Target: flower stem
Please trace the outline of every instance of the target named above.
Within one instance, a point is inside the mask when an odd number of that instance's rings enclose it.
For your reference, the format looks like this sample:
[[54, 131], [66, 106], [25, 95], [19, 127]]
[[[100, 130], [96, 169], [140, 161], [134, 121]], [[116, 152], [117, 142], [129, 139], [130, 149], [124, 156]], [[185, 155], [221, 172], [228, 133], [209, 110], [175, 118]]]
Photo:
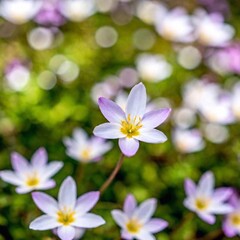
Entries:
[[123, 155], [122, 153], [118, 161], [116, 166], [113, 171], [109, 177], [104, 183], [101, 187], [100, 190], [101, 195], [108, 187], [114, 179], [119, 171], [123, 163], [125, 155], [124, 157], [124, 153]]

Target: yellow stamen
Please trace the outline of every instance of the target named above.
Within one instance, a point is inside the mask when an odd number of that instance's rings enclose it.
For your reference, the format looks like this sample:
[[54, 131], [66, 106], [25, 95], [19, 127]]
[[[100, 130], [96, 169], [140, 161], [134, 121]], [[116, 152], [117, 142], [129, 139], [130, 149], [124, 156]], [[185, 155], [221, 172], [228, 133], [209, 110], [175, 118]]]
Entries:
[[209, 200], [207, 199], [202, 198], [198, 198], [197, 200], [196, 198], [195, 204], [198, 210], [204, 210], [208, 208], [209, 204]]
[[120, 130], [124, 135], [125, 133], [126, 137], [130, 138], [140, 135], [139, 130], [142, 126], [141, 122], [141, 118], [139, 118], [135, 116], [132, 120], [130, 115], [130, 113], [127, 118], [127, 120], [121, 122], [121, 126]]
[[37, 175], [32, 175], [34, 176], [31, 176], [27, 178], [26, 185], [30, 187], [34, 187], [38, 185], [40, 181]]
[[81, 153], [81, 158], [83, 161], [87, 161], [90, 160], [91, 154], [91, 150], [88, 148], [84, 149]]
[[126, 227], [128, 231], [129, 232], [133, 234], [135, 234], [139, 232], [142, 226], [138, 221], [131, 219], [126, 225]]
[[65, 209], [62, 211], [58, 211], [57, 216], [57, 221], [65, 226], [67, 226], [74, 222], [75, 220], [75, 212], [71, 210], [67, 210]]
[[233, 213], [230, 217], [230, 220], [233, 225], [237, 227], [240, 227], [240, 213], [237, 214], [236, 212], [234, 215]]

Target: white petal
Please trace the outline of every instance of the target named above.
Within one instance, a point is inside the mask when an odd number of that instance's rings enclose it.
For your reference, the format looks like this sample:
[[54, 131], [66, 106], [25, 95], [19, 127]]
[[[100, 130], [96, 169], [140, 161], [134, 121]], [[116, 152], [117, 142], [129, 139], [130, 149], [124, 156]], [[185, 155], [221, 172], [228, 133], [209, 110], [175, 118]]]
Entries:
[[141, 230], [136, 236], [137, 239], [140, 240], [156, 240], [156, 238], [150, 233], [144, 230]]
[[95, 136], [96, 136], [107, 139], [114, 139], [121, 138], [125, 136], [120, 130], [121, 126], [119, 124], [113, 123], [105, 123], [100, 125], [96, 127], [95, 127], [93, 132]]
[[161, 231], [167, 227], [169, 223], [164, 220], [155, 218], [156, 219], [152, 219], [144, 225], [144, 229], [147, 231], [152, 233], [156, 233]]
[[67, 177], [63, 182], [61, 185], [58, 196], [59, 203], [59, 207], [62, 208], [66, 207], [69, 208], [74, 209], [76, 202], [76, 192], [77, 194], [76, 184], [72, 177]]
[[214, 177], [212, 172], [209, 171], [202, 175], [202, 176], [199, 182], [197, 189], [197, 195], [198, 193], [201, 197], [202, 195], [205, 196], [211, 196], [213, 192], [214, 184]]
[[149, 143], [162, 143], [166, 141], [167, 139], [167, 138], [164, 133], [163, 133], [160, 131], [156, 129], [152, 129], [146, 130], [148, 129], [142, 129], [141, 131], [140, 129], [140, 134], [138, 136], [134, 137], [140, 141], [146, 142]]
[[130, 157], [136, 154], [137, 151], [139, 147], [139, 143], [138, 140], [137, 140], [133, 138], [122, 138], [120, 139], [119, 140], [119, 146], [121, 150], [124, 155]]
[[126, 111], [126, 116], [130, 115], [129, 114], [134, 118], [135, 116], [140, 117], [142, 117], [143, 116], [145, 112], [147, 99], [146, 90], [145, 86], [141, 83], [140, 83], [133, 87], [129, 95], [127, 100]]
[[184, 186], [185, 191], [188, 197], [189, 196], [194, 196], [196, 192], [196, 186], [194, 182], [190, 179], [186, 178], [188, 179], [185, 179]]
[[129, 194], [126, 198], [125, 200], [123, 209], [124, 211], [128, 216], [128, 217], [132, 217], [131, 216], [133, 213], [137, 205], [135, 197], [131, 194]]
[[57, 229], [57, 234], [61, 240], [73, 240], [75, 236], [75, 228], [71, 226], [62, 226]]
[[50, 163], [44, 168], [44, 172], [42, 174], [44, 179], [47, 179], [51, 177], [57, 173], [63, 166], [63, 162], [62, 162], [55, 161]]
[[56, 216], [56, 214], [58, 210], [58, 204], [56, 200], [50, 196], [44, 193], [39, 192], [35, 192], [31, 194], [33, 195], [32, 196], [33, 200], [37, 206], [40, 210], [48, 215], [52, 216], [52, 217]]
[[122, 228], [125, 228], [126, 223], [128, 220], [128, 218], [126, 214], [120, 210], [114, 210], [110, 212], [112, 213], [111, 214], [116, 223]]
[[15, 152], [14, 151], [11, 155], [11, 160], [13, 168], [15, 171], [22, 175], [27, 171], [29, 170], [29, 164], [27, 160], [21, 155]]
[[35, 230], [46, 230], [53, 229], [61, 225], [55, 220], [57, 219], [55, 219], [51, 217], [46, 215], [43, 215], [37, 218], [33, 221], [30, 224], [29, 228]]
[[82, 216], [77, 218], [75, 222], [73, 224], [74, 226], [82, 228], [93, 228], [98, 227], [104, 224], [105, 224], [105, 220], [101, 217], [95, 214], [89, 213], [86, 214]]
[[2, 179], [4, 181], [14, 185], [18, 185], [17, 186], [22, 184], [22, 181], [13, 171], [5, 170], [0, 172], [0, 176]]
[[198, 215], [201, 219], [209, 224], [214, 224], [215, 222], [215, 218], [216, 220], [215, 216], [208, 213], [198, 213]]
[[210, 213], [217, 214], [226, 214], [231, 212], [235, 209], [229, 204], [223, 204], [219, 203], [221, 204], [212, 204], [211, 207], [210, 205], [208, 210]]
[[55, 181], [51, 179], [51, 180], [46, 181], [42, 182], [36, 187], [34, 188], [37, 190], [45, 190], [50, 189], [56, 186], [56, 182]]
[[33, 155], [31, 159], [31, 161], [32, 165], [36, 167], [40, 167], [44, 166], [47, 162], [48, 158], [47, 153], [45, 149], [46, 148], [39, 148]]
[[34, 190], [35, 189], [31, 187], [21, 186], [16, 188], [16, 192], [19, 194], [23, 194], [28, 193]]
[[145, 201], [134, 211], [133, 217], [134, 217], [143, 223], [143, 224], [147, 222], [151, 217], [155, 211], [156, 209], [157, 203], [156, 199], [149, 199]]

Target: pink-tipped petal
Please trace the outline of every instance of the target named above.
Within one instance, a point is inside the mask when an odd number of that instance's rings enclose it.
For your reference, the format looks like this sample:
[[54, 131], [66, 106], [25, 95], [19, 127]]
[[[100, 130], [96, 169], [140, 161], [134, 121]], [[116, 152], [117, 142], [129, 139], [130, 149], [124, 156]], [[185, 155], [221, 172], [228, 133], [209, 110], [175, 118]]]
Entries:
[[119, 140], [119, 146], [121, 150], [124, 155], [130, 157], [136, 154], [137, 151], [139, 147], [139, 143], [138, 140], [137, 140], [133, 138], [122, 138], [120, 139]]
[[76, 184], [72, 177], [67, 177], [63, 182], [61, 185], [58, 196], [59, 203], [59, 207], [62, 208], [66, 207], [69, 208], [74, 208], [76, 203], [76, 195], [77, 191]]
[[81, 196], [77, 199], [75, 210], [77, 213], [82, 215], [91, 210], [96, 204], [99, 199], [100, 195], [100, 192], [96, 191], [97, 192], [89, 192]]
[[128, 194], [128, 195], [125, 200], [123, 208], [124, 211], [130, 218], [133, 213], [137, 205], [135, 197], [131, 194]]
[[143, 124], [144, 128], [148, 128], [150, 129], [155, 128], [161, 124], [166, 120], [169, 115], [171, 111], [171, 109], [169, 108], [162, 108], [164, 109], [154, 110], [149, 112], [144, 115], [142, 121], [142, 126]]
[[101, 217], [95, 214], [91, 213], [86, 213], [86, 214], [82, 216], [77, 218], [75, 222], [73, 224], [74, 226], [82, 228], [93, 228], [98, 227], [104, 224], [105, 224], [105, 220]]
[[225, 187], [221, 187], [223, 188], [219, 188], [215, 189], [213, 196], [213, 200], [216, 202], [222, 202], [228, 200], [233, 193], [233, 189]]
[[198, 215], [201, 219], [209, 224], [212, 224], [210, 225], [214, 224], [216, 219], [215, 216], [207, 213], [198, 213]]
[[196, 192], [196, 186], [194, 182], [190, 179], [186, 179], [184, 182], [184, 188], [187, 195], [188, 196], [194, 196]]
[[38, 192], [33, 192], [32, 195], [33, 200], [39, 209], [43, 212], [50, 216], [55, 217], [58, 210], [58, 204], [56, 200], [50, 196], [44, 193]]
[[167, 138], [165, 134], [160, 131], [156, 129], [143, 129], [141, 130], [139, 135], [134, 138], [139, 139], [137, 140], [145, 142], [150, 143], [162, 143], [168, 140], [167, 139]]
[[145, 201], [134, 211], [133, 218], [135, 218], [139, 220], [142, 224], [145, 224], [151, 217], [155, 211], [157, 206], [157, 202], [156, 199], [149, 199]]
[[71, 226], [62, 226], [57, 229], [57, 234], [61, 240], [73, 240], [75, 236], [75, 228]]
[[44, 167], [42, 166], [46, 165], [48, 158], [47, 153], [45, 149], [46, 148], [39, 148], [33, 155], [31, 159], [31, 162], [34, 167]]
[[43, 215], [37, 218], [33, 221], [30, 224], [29, 228], [33, 230], [48, 230], [56, 228], [60, 226], [61, 224], [57, 222], [55, 218], [45, 215]]
[[4, 181], [17, 186], [22, 184], [22, 180], [12, 171], [6, 170], [2, 171], [1, 170], [0, 175], [1, 179]]
[[147, 99], [146, 90], [145, 86], [141, 83], [140, 83], [133, 87], [128, 97], [126, 107], [126, 116], [130, 115], [129, 114], [133, 117], [138, 116], [136, 117], [141, 117], [143, 116], [145, 112]]
[[198, 194], [200, 195], [207, 196], [211, 196], [213, 192], [214, 184], [214, 177], [212, 172], [209, 171], [202, 175], [202, 176], [199, 182], [199, 184], [197, 190]]
[[149, 232], [154, 233], [160, 232], [161, 231], [167, 227], [168, 226], [168, 222], [164, 221], [166, 220], [158, 219], [152, 219], [144, 225], [144, 229]]
[[114, 139], [121, 138], [125, 136], [120, 130], [121, 126], [119, 124], [113, 123], [104, 123], [94, 128], [93, 132], [95, 136], [96, 136], [107, 139]]
[[99, 106], [101, 111], [104, 116], [109, 122], [116, 123], [121, 123], [121, 121], [125, 119], [125, 114], [121, 108], [114, 102], [110, 100], [103, 97], [100, 97], [98, 101]]
[[11, 155], [11, 160], [13, 168], [15, 171], [22, 175], [24, 175], [25, 172], [29, 170], [29, 164], [27, 160], [21, 155], [15, 152], [14, 151]]
[[122, 228], [125, 228], [126, 223], [128, 220], [128, 218], [126, 214], [120, 210], [114, 210], [110, 212], [112, 213], [111, 214], [114, 220], [117, 224], [118, 225]]

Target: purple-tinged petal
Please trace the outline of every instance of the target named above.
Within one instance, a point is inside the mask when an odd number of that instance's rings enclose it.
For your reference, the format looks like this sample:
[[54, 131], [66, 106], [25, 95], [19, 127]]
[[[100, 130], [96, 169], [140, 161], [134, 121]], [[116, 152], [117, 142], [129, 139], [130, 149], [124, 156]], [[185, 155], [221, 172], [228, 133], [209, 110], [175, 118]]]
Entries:
[[21, 155], [15, 152], [14, 151], [11, 155], [11, 160], [13, 168], [15, 171], [21, 174], [22, 172], [22, 174], [27, 171], [29, 170], [29, 164], [27, 160]]
[[146, 128], [152, 129], [155, 128], [161, 124], [166, 120], [169, 115], [171, 111], [171, 109], [169, 108], [162, 108], [164, 109], [154, 110], [149, 112], [144, 115], [142, 121], [142, 125]]
[[31, 159], [31, 162], [34, 167], [44, 167], [42, 166], [46, 165], [48, 158], [47, 153], [45, 149], [46, 148], [39, 148], [33, 155]]
[[113, 218], [117, 224], [118, 225], [122, 228], [125, 228], [126, 223], [128, 220], [128, 218], [126, 214], [120, 210], [114, 210], [110, 212], [112, 213], [111, 214]]
[[198, 215], [201, 219], [209, 224], [211, 224], [211, 225], [215, 223], [215, 218], [216, 220], [215, 216], [207, 213], [198, 213]]
[[214, 177], [212, 172], [208, 171], [209, 172], [204, 173], [201, 178], [199, 182], [199, 184], [197, 188], [197, 191], [199, 195], [207, 196], [211, 196], [213, 194], [214, 182]]
[[63, 182], [61, 185], [58, 195], [59, 205], [60, 208], [64, 208], [65, 207], [69, 208], [74, 209], [76, 202], [76, 195], [77, 191], [76, 184], [72, 177], [67, 177]]
[[145, 86], [141, 83], [140, 83], [133, 87], [128, 97], [126, 107], [126, 116], [130, 115], [129, 114], [134, 118], [135, 116], [140, 117], [142, 117], [143, 116], [145, 112], [147, 99], [146, 90]]
[[87, 141], [88, 137], [86, 133], [83, 129], [79, 128], [75, 128], [73, 131], [73, 136], [74, 140], [80, 140], [84, 142]]
[[133, 213], [137, 205], [135, 197], [131, 194], [128, 194], [128, 195], [125, 200], [123, 208], [123, 211], [129, 216], [127, 217], [131, 217], [131, 216]]
[[222, 202], [228, 200], [233, 193], [233, 189], [232, 188], [222, 187], [223, 188], [219, 188], [215, 189], [213, 196], [213, 201], [216, 202]]
[[75, 210], [77, 213], [82, 215], [91, 210], [96, 204], [99, 199], [100, 195], [100, 192], [98, 191], [94, 192], [89, 192], [81, 196], [77, 199]]
[[132, 240], [133, 239], [132, 235], [131, 235], [126, 231], [128, 230], [122, 230], [121, 233], [121, 238], [125, 240]]
[[2, 171], [1, 170], [0, 175], [1, 179], [4, 181], [14, 185], [18, 185], [17, 186], [22, 184], [22, 180], [12, 171], [6, 170]]
[[145, 224], [151, 217], [155, 211], [157, 206], [157, 203], [156, 199], [149, 199], [145, 201], [134, 211], [133, 218], [136, 218], [138, 220], [143, 224]]
[[30, 192], [34, 190], [34, 188], [27, 187], [23, 186], [18, 187], [16, 188], [16, 192], [19, 194], [25, 194]]
[[209, 206], [208, 210], [210, 213], [217, 214], [226, 214], [231, 213], [234, 209], [231, 205], [227, 204], [220, 204], [222, 203], [218, 204], [214, 203], [210, 206]]
[[121, 150], [124, 155], [130, 157], [136, 154], [137, 151], [139, 147], [139, 141], [133, 138], [122, 138], [120, 139], [119, 140], [119, 146]]
[[104, 123], [94, 128], [93, 132], [95, 136], [96, 136], [107, 139], [114, 139], [121, 138], [125, 136], [120, 130], [121, 126], [119, 124], [111, 123]]
[[228, 220], [225, 220], [223, 224], [223, 231], [226, 236], [230, 238], [235, 236], [237, 233], [236, 228], [235, 228], [228, 223]]
[[125, 114], [121, 108], [114, 102], [110, 100], [103, 97], [100, 97], [98, 101], [99, 107], [101, 111], [104, 116], [109, 122], [116, 123], [121, 123], [122, 120], [125, 120]]
[[105, 220], [101, 217], [95, 214], [91, 213], [86, 213], [86, 214], [82, 216], [77, 218], [75, 222], [71, 224], [77, 227], [84, 228], [93, 228], [98, 227], [104, 224], [105, 224]]
[[29, 228], [33, 230], [48, 230], [56, 228], [60, 226], [61, 224], [56, 221], [56, 219], [47, 215], [43, 215], [37, 218], [33, 221], [30, 224]]
[[196, 186], [194, 182], [190, 179], [187, 178], [184, 182], [184, 188], [187, 195], [187, 196], [191, 196], [195, 195], [196, 191]]
[[137, 234], [136, 233], [136, 238], [139, 240], [156, 240], [156, 239], [152, 234], [147, 231], [143, 229]]
[[152, 219], [144, 225], [144, 229], [149, 232], [154, 233], [160, 232], [161, 231], [167, 227], [168, 226], [168, 222], [164, 221], [166, 220], [158, 219]]
[[63, 166], [63, 162], [55, 161], [50, 163], [45, 167], [43, 174], [42, 172], [42, 177], [45, 179], [47, 179], [51, 177], [57, 173]]
[[183, 205], [187, 208], [192, 211], [195, 211], [196, 209], [195, 202], [194, 204], [195, 199], [191, 198], [188, 198], [184, 200]]
[[139, 135], [134, 138], [139, 139], [137, 140], [145, 142], [150, 143], [162, 143], [166, 141], [167, 139], [167, 138], [164, 133], [156, 129], [141, 129]]
[[61, 240], [73, 240], [75, 236], [75, 228], [71, 226], [62, 226], [57, 229], [57, 234]]
[[56, 200], [50, 196], [44, 193], [39, 192], [35, 192], [31, 194], [33, 195], [32, 196], [33, 200], [39, 209], [46, 214], [51, 216], [54, 217], [55, 217], [58, 210], [58, 204]]
[[79, 228], [75, 228], [75, 234], [74, 239], [76, 239], [76, 240], [81, 238], [84, 234], [85, 233], [85, 229]]
[[33, 189], [40, 190], [45, 190], [53, 188], [56, 186], [56, 182], [55, 181], [51, 179], [52, 180], [45, 181], [41, 183], [39, 183], [41, 184]]

